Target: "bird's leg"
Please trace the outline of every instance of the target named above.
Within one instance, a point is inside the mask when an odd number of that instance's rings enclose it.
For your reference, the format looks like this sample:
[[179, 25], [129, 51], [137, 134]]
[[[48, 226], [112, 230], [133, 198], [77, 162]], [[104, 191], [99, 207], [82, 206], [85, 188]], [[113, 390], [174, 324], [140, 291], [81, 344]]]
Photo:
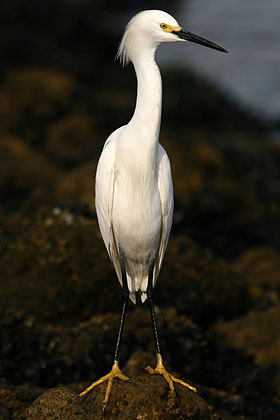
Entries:
[[122, 276], [122, 287], [123, 303], [118, 334], [115, 352], [114, 357], [114, 362], [111, 370], [109, 373], [93, 383], [78, 396], [82, 397], [85, 395], [95, 387], [104, 381], [108, 380], [108, 382], [105, 397], [103, 403], [103, 410], [106, 409], [111, 391], [113, 380], [116, 377], [124, 381], [131, 381], [128, 377], [122, 374], [118, 364], [120, 348], [121, 339], [123, 330], [129, 295], [129, 291], [127, 281], [125, 262], [125, 258], [123, 253], [120, 249], [120, 261]]
[[174, 381], [190, 389], [196, 393], [196, 388], [181, 380], [168, 373], [165, 368], [163, 362], [160, 349], [159, 342], [156, 319], [153, 300], [154, 291], [153, 282], [153, 277], [154, 263], [152, 262], [150, 266], [148, 282], [147, 295], [150, 307], [150, 310], [155, 341], [156, 353], [157, 362], [155, 369], [148, 366], [144, 369], [150, 374], [158, 374], [162, 375], [167, 382], [169, 386], [170, 393], [173, 397], [175, 394]]
[[120, 350], [120, 346], [123, 329], [125, 320], [126, 313], [128, 301], [129, 299], [129, 292], [127, 280], [126, 268], [125, 261], [125, 257], [124, 253], [120, 247], [120, 262], [122, 277], [122, 288], [123, 304], [120, 322], [116, 346], [114, 357], [114, 364], [118, 363]]

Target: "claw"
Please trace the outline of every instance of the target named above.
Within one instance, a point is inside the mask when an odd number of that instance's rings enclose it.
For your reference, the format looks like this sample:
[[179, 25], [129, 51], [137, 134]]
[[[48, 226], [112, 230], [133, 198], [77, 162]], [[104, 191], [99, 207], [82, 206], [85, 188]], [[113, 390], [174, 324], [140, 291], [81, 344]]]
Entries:
[[182, 385], [188, 388], [194, 392], [197, 392], [197, 389], [189, 384], [175, 377], [166, 371], [165, 367], [164, 367], [161, 355], [157, 352], [157, 361], [156, 368], [154, 369], [149, 366], [146, 366], [145, 369], [149, 374], [158, 374], [162, 375], [167, 382], [169, 386], [170, 391], [169, 392], [171, 397], [175, 397], [176, 393], [174, 385], [174, 382], [180, 383]]
[[176, 396], [176, 392], [175, 387], [174, 389], [169, 391], [169, 394], [171, 398], [175, 398]]
[[105, 413], [108, 403], [111, 391], [113, 380], [116, 377], [123, 381], [132, 382], [131, 379], [126, 376], [122, 374], [121, 370], [119, 368], [118, 363], [116, 360], [113, 365], [112, 369], [109, 373], [93, 383], [81, 393], [79, 395], [80, 398], [84, 397], [87, 394], [95, 387], [105, 381], [108, 380], [108, 382], [105, 397], [103, 403], [102, 402], [103, 408], [103, 413]]
[[102, 408], [103, 414], [105, 414], [107, 406], [107, 404], [104, 400], [102, 403]]

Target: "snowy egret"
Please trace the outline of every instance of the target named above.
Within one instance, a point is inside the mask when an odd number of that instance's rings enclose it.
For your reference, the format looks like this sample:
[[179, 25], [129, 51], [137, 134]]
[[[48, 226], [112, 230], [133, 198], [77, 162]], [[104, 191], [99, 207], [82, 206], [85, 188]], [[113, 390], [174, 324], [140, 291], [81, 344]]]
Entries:
[[196, 392], [194, 387], [176, 378], [167, 372], [163, 364], [159, 343], [153, 300], [154, 287], [161, 267], [171, 228], [173, 212], [173, 187], [169, 159], [164, 149], [159, 143], [162, 97], [162, 86], [160, 72], [154, 58], [157, 46], [162, 42], [191, 41], [227, 53], [222, 47], [181, 28], [176, 20], [166, 12], [155, 10], [146, 10], [135, 15], [128, 24], [120, 44], [117, 56], [123, 64], [133, 63], [137, 78], [137, 97], [135, 111], [129, 123], [119, 128], [110, 135], [105, 144], [98, 164], [96, 176], [96, 208], [100, 230], [109, 255], [113, 263], [122, 288], [123, 296], [123, 304], [113, 366], [111, 372], [90, 385], [80, 396], [84, 395], [97, 385], [108, 380], [104, 403], [104, 410], [108, 402], [114, 377], [129, 382], [129, 378], [122, 374], [118, 364], [121, 339], [127, 306], [129, 297], [136, 304], [136, 292], [139, 292], [143, 303], [148, 297], [155, 340], [157, 363], [155, 369], [146, 366], [147, 373], [163, 375], [169, 385], [170, 393], [174, 395], [174, 386], [173, 382], [177, 382]]

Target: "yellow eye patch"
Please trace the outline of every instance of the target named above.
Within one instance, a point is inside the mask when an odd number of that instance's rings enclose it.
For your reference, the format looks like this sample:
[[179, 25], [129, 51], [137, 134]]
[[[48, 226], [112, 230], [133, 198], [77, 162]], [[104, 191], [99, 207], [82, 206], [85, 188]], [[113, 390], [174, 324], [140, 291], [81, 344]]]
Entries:
[[180, 31], [182, 27], [169, 25], [165, 23], [161, 23], [160, 26], [163, 31], [168, 33], [172, 33], [174, 31]]

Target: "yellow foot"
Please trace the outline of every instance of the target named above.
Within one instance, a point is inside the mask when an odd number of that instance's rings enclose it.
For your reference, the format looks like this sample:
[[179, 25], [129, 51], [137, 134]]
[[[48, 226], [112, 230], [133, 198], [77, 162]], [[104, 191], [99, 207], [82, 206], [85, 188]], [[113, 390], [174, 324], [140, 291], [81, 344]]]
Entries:
[[124, 381], [128, 381], [131, 382], [130, 378], [122, 374], [121, 370], [119, 368], [118, 363], [119, 362], [115, 361], [111, 370], [110, 373], [100, 378], [100, 379], [93, 383], [81, 393], [80, 392], [79, 397], [83, 397], [95, 387], [108, 379], [108, 383], [105, 396], [103, 403], [103, 410], [105, 410], [106, 409], [111, 391], [113, 380], [116, 377]]
[[175, 390], [173, 381], [174, 382], [176, 382], [188, 388], [194, 392], [198, 391], [197, 390], [196, 388], [181, 380], [168, 373], [164, 367], [161, 355], [157, 352], [157, 361], [156, 368], [154, 369], [149, 366], [148, 366], [144, 369], [150, 374], [158, 374], [162, 375], [167, 382], [169, 386], [170, 392], [171, 395], [175, 395]]

